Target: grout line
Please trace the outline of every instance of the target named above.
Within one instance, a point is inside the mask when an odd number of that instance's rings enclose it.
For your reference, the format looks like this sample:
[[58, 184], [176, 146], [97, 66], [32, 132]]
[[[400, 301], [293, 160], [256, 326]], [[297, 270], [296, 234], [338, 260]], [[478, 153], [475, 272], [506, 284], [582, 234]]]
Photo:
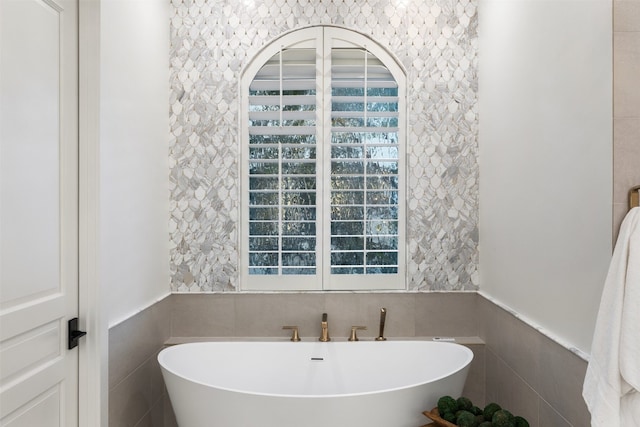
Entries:
[[109, 394], [135, 373], [140, 369], [147, 363], [152, 363], [154, 358], [157, 357], [158, 352], [162, 350], [166, 346], [162, 342], [153, 353], [149, 356], [144, 359], [141, 363], [128, 373], [114, 385], [109, 387]]
[[[140, 426], [142, 421], [144, 421], [145, 417], [150, 416], [152, 415], [150, 415], [156, 407], [158, 405], [163, 403], [161, 402], [164, 398], [164, 392], [156, 401], [151, 404], [149, 409], [145, 413], [134, 425], [134, 427], [136, 427]], [[164, 407], [162, 408], [163, 410], [161, 415], [162, 417], [163, 423], [164, 425]]]
[[[558, 415], [561, 419], [567, 423], [567, 425], [573, 427], [573, 424], [568, 420], [549, 402], [541, 396], [540, 395], [539, 400], [545, 402], [549, 408]], [[540, 418], [540, 413], [541, 405], [539, 405], [538, 408], [538, 418]], [[543, 427], [545, 426], [541, 426], [539, 427]]]

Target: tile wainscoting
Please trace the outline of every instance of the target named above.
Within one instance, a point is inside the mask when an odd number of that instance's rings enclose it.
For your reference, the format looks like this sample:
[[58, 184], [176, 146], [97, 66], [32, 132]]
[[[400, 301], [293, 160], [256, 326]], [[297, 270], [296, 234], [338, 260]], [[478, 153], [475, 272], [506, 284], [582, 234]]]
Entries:
[[175, 299], [170, 295], [126, 320], [111, 328], [109, 332], [109, 427], [166, 427], [177, 426], [168, 398], [157, 360], [157, 355], [170, 335], [171, 327], [171, 316]]
[[366, 324], [368, 329], [358, 334], [363, 340], [377, 336], [380, 306], [388, 309], [385, 336], [406, 338], [437, 336], [480, 337], [486, 344], [469, 345], [475, 355], [464, 393], [479, 404], [496, 401], [529, 419], [532, 427], [583, 427], [589, 425], [589, 416], [581, 397], [581, 387], [587, 362], [475, 292], [433, 292], [429, 293], [357, 293], [225, 294], [173, 294], [125, 321], [111, 328], [109, 343], [109, 425], [115, 427], [175, 427], [176, 423], [166, 392], [156, 358], [158, 352], [169, 338], [234, 337], [287, 337], [288, 331], [280, 330], [283, 324], [298, 324], [303, 339], [319, 334], [320, 313], [328, 312], [332, 337], [346, 337], [352, 324]]
[[485, 367], [486, 377], [485, 392], [486, 400], [496, 402], [528, 419], [532, 427], [586, 427], [590, 425], [590, 415], [581, 395], [583, 382], [587, 366], [587, 362], [563, 346], [552, 340], [529, 325], [482, 296], [478, 295], [478, 316], [482, 321], [480, 336], [485, 341]]

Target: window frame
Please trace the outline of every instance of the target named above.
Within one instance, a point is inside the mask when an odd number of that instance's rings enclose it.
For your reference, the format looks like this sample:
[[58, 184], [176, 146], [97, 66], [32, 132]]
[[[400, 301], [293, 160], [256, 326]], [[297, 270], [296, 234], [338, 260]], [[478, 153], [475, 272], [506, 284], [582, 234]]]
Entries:
[[[241, 160], [239, 164], [240, 190], [239, 264], [240, 291], [309, 291], [406, 290], [406, 276], [408, 244], [406, 236], [407, 175], [406, 118], [406, 73], [396, 58], [384, 48], [365, 35], [342, 27], [325, 25], [303, 28], [287, 33], [272, 41], [255, 55], [243, 71], [240, 81], [240, 96], [239, 119]], [[331, 175], [331, 50], [338, 47], [363, 48], [382, 62], [392, 75], [398, 86], [398, 272], [388, 274], [331, 274], [330, 255], [331, 223], [330, 196], [329, 179]], [[248, 169], [249, 160], [249, 88], [259, 70], [276, 54], [284, 49], [313, 47], [316, 51], [316, 149], [317, 153], [316, 184], [316, 275], [249, 275], [249, 174]]]

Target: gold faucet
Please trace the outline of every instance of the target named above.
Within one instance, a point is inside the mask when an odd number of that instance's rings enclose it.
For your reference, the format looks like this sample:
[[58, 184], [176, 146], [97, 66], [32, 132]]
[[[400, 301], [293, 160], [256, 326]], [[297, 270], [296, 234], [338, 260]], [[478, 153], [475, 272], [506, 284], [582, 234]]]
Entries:
[[327, 342], [331, 340], [329, 336], [328, 328], [327, 313], [323, 313], [322, 317], [321, 328], [321, 335], [319, 339], [319, 341], [323, 342]]
[[292, 335], [290, 339], [290, 341], [297, 342], [301, 341], [299, 334], [299, 330], [298, 326], [283, 326], [282, 329], [285, 330], [292, 330]]
[[351, 330], [351, 334], [349, 339], [347, 340], [352, 342], [355, 341], [359, 341], [359, 339], [357, 336], [357, 330], [365, 330], [368, 328], [365, 326], [352, 326]]

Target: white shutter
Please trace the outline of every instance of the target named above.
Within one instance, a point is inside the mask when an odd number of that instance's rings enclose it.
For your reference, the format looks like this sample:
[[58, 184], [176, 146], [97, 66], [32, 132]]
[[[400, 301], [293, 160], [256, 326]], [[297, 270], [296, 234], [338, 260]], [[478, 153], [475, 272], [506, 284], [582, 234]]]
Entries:
[[288, 44], [278, 39], [279, 47], [262, 53], [262, 62], [251, 77], [243, 80], [244, 135], [243, 158], [244, 218], [242, 231], [243, 289], [271, 290], [338, 289], [404, 289], [404, 245], [403, 194], [400, 109], [402, 102], [394, 75], [378, 56], [350, 41], [327, 42], [333, 33], [356, 34], [346, 30], [319, 27], [300, 31], [306, 35], [315, 30], [316, 39], [295, 40], [295, 32], [283, 37], [294, 41]]
[[[317, 144], [317, 87], [316, 47], [310, 46], [299, 48], [282, 48], [261, 66], [249, 86], [248, 99], [248, 238], [248, 276], [317, 276], [317, 258], [316, 251], [318, 239], [316, 182]], [[283, 289], [305, 289], [304, 282], [299, 280], [279, 281]], [[264, 281], [263, 277], [254, 282]]]
[[344, 42], [332, 44], [330, 75], [330, 123], [324, 124], [332, 129], [326, 143], [330, 144], [330, 192], [328, 202], [330, 224], [326, 233], [330, 242], [329, 255], [330, 265], [325, 269], [329, 274], [328, 289], [391, 289], [404, 288], [403, 267], [403, 222], [399, 216], [403, 215], [401, 192], [402, 180], [400, 175], [401, 149], [399, 138], [399, 87], [392, 73], [381, 60], [364, 47], [350, 46]]

